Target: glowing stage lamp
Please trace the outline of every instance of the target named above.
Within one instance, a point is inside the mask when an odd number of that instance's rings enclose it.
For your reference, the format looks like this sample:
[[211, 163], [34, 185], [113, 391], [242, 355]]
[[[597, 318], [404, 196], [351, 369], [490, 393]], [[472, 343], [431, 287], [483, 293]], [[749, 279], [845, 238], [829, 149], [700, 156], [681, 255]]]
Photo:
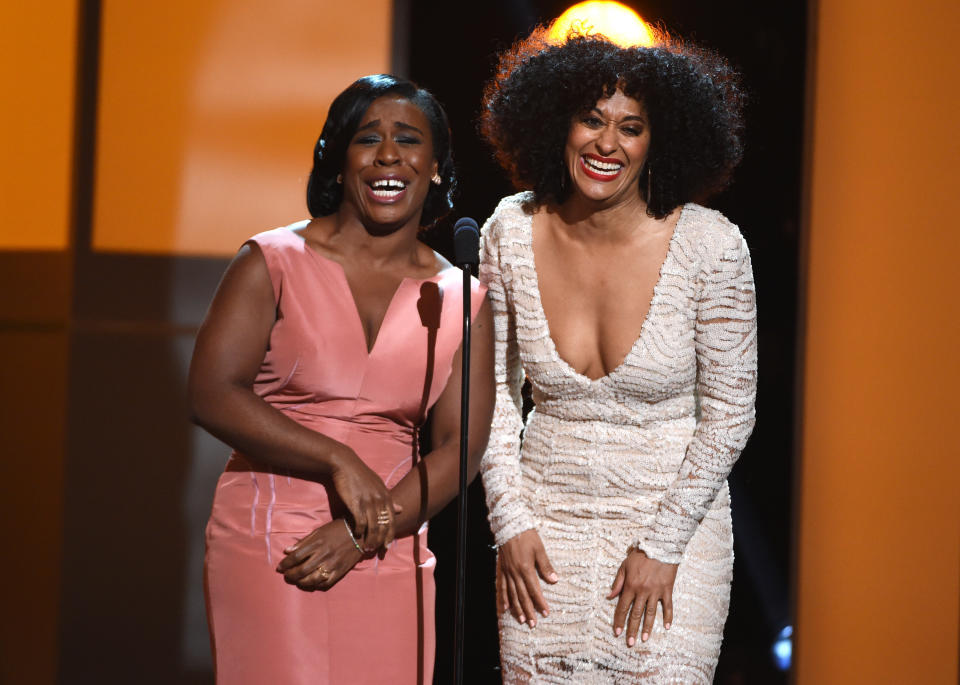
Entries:
[[626, 47], [638, 46], [649, 47], [654, 45], [658, 42], [655, 31], [636, 12], [620, 3], [610, 1], [591, 0], [574, 5], [568, 9], [549, 26], [548, 39], [556, 43], [562, 43], [571, 30], [583, 34], [602, 34], [618, 45]]

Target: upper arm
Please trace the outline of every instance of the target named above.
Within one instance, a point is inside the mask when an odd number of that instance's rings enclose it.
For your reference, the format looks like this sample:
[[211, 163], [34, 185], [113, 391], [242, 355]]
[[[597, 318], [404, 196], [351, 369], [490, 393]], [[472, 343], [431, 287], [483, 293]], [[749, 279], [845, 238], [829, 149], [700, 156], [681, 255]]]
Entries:
[[[493, 318], [489, 301], [486, 296], [471, 326], [472, 334], [471, 339], [469, 403], [470, 408], [468, 442], [471, 453], [479, 457], [486, 448], [493, 412], [495, 394], [494, 371], [494, 341]], [[438, 447], [446, 442], [459, 439], [462, 362], [462, 345], [457, 351], [453, 359], [451, 375], [432, 412], [432, 437], [434, 446]]]
[[273, 288], [265, 259], [259, 247], [252, 243], [246, 243], [230, 263], [218, 287], [205, 318], [198, 332], [191, 364], [188, 385], [191, 404], [195, 408], [204, 400], [229, 385], [252, 386], [267, 349], [271, 330], [276, 318], [276, 303]]

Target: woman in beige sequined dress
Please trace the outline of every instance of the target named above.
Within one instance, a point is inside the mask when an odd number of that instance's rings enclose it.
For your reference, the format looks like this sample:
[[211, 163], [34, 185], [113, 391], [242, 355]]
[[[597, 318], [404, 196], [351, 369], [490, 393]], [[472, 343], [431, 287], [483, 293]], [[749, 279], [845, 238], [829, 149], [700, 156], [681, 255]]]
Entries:
[[[738, 228], [717, 212], [693, 203], [725, 187], [741, 155], [741, 98], [734, 75], [719, 57], [685, 47], [621, 48], [597, 37], [573, 37], [562, 45], [550, 45], [539, 31], [502, 56], [497, 76], [486, 89], [481, 127], [521, 194], [505, 198], [484, 226], [481, 272], [495, 314], [497, 402], [491, 440], [481, 468], [493, 531], [499, 548], [497, 582], [503, 676], [505, 683], [712, 683], [728, 608], [733, 561], [730, 501], [726, 478], [753, 428], [756, 379], [755, 296], [749, 252]], [[522, 425], [520, 391], [524, 375], [531, 384], [534, 409]]]

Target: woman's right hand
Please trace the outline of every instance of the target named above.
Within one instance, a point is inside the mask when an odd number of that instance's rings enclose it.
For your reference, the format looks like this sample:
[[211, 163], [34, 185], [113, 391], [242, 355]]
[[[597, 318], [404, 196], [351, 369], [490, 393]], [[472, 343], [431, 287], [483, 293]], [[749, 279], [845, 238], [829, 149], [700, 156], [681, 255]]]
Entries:
[[334, 461], [330, 476], [331, 484], [349, 512], [354, 524], [352, 529], [367, 553], [371, 553], [385, 549], [395, 537], [394, 515], [402, 511], [402, 507], [394, 502], [383, 480], [359, 458], [354, 451], [344, 445], [343, 450]]
[[497, 604], [501, 613], [509, 609], [518, 622], [528, 624], [532, 629], [536, 624], [536, 615], [539, 611], [544, 616], [549, 615], [549, 608], [541, 592], [540, 578], [552, 584], [557, 582], [558, 578], [548, 557], [540, 537], [535, 529], [530, 529], [517, 535], [500, 546], [498, 557], [497, 588]]

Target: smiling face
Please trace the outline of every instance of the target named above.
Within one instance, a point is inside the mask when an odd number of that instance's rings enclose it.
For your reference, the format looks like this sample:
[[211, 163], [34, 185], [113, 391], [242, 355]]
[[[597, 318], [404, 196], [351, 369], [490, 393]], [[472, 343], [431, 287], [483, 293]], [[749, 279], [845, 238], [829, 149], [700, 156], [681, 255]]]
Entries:
[[381, 226], [392, 230], [412, 222], [417, 227], [432, 177], [437, 171], [438, 164], [434, 156], [429, 119], [419, 108], [403, 97], [395, 96], [384, 96], [373, 101], [363, 116], [347, 149], [342, 173], [344, 192], [341, 210], [355, 212], [366, 226]]
[[564, 155], [566, 166], [576, 194], [585, 199], [609, 205], [642, 200], [638, 186], [638, 178], [644, 166], [650, 145], [650, 130], [646, 110], [642, 103], [617, 90], [611, 97], [600, 99], [593, 108], [574, 117], [568, 134]]

